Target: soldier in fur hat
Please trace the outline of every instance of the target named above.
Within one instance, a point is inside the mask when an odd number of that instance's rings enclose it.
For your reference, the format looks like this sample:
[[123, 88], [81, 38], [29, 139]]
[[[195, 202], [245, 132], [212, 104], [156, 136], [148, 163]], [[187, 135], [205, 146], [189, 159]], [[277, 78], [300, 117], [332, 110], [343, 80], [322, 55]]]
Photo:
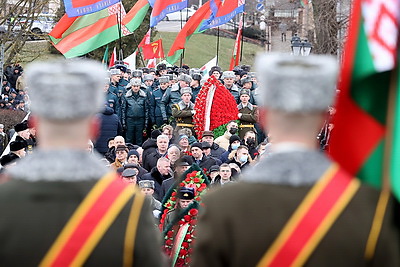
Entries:
[[[88, 139], [94, 140], [97, 134], [99, 123], [96, 115], [102, 108], [105, 100], [103, 90], [106, 74], [101, 63], [84, 60], [59, 60], [50, 62], [33, 63], [26, 68], [26, 76], [31, 98], [32, 125], [37, 127], [39, 144], [35, 152], [28, 157], [20, 159], [17, 166], [9, 168], [5, 173], [10, 179], [0, 187], [0, 266], [70, 266], [163, 266], [159, 245], [159, 235], [154, 227], [148, 200], [139, 191], [131, 190], [130, 186], [125, 184], [100, 161], [99, 154], [86, 152]], [[131, 220], [133, 214], [137, 222]]]
[[[326, 111], [333, 102], [337, 72], [337, 63], [335, 58], [327, 56], [294, 57], [289, 55], [275, 54], [267, 54], [259, 57], [257, 63], [260, 80], [260, 91], [262, 103], [267, 110], [265, 121], [274, 143], [270, 156], [260, 161], [254, 168], [244, 172], [242, 182], [209, 193], [204, 200], [205, 206], [203, 216], [199, 219], [197, 244], [193, 263], [193, 267], [210, 266], [365, 266], [400, 266], [399, 228], [394, 215], [394, 201], [390, 198], [386, 209], [381, 210], [383, 216], [382, 227], [378, 231], [372, 226], [376, 219], [375, 214], [380, 196], [379, 190], [361, 184], [319, 151], [316, 137], [325, 118]], [[372, 241], [369, 237], [372, 233], [377, 236]]]

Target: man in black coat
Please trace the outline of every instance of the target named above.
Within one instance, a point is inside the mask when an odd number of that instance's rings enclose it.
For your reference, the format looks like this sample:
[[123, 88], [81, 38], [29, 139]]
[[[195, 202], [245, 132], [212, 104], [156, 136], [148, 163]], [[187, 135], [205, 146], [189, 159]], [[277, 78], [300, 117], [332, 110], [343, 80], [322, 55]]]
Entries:
[[143, 160], [142, 159], [143, 165], [143, 166], [147, 171], [151, 171], [151, 169], [155, 167], [159, 158], [164, 157], [167, 155], [168, 150], [169, 140], [168, 136], [164, 135], [159, 135], [157, 138], [157, 148], [152, 153], [145, 155], [142, 156]]
[[99, 136], [94, 145], [95, 149], [101, 154], [104, 155], [108, 150], [108, 139], [116, 136], [122, 134], [122, 126], [117, 115], [116, 115], [111, 107], [106, 106], [102, 113], [98, 114], [98, 118], [100, 119], [100, 129]]
[[221, 156], [226, 150], [214, 142], [214, 133], [211, 131], [204, 131], [202, 135], [202, 142], [207, 142], [210, 144], [211, 152], [210, 151], [211, 156], [217, 158], [218, 160]]
[[143, 175], [141, 180], [152, 180], [155, 182], [154, 195], [153, 193], [154, 198], [155, 198], [160, 201], [162, 200], [162, 193], [161, 186], [164, 180], [168, 180], [167, 179], [172, 177], [170, 166], [170, 160], [164, 157], [162, 157], [157, 160], [157, 164], [156, 167], [152, 168], [150, 172], [144, 175]]
[[202, 169], [204, 169], [209, 170], [213, 165], [217, 165], [217, 164], [216, 160], [203, 154], [202, 145], [202, 144], [197, 142], [191, 145], [191, 151], [194, 162], [195, 163]]

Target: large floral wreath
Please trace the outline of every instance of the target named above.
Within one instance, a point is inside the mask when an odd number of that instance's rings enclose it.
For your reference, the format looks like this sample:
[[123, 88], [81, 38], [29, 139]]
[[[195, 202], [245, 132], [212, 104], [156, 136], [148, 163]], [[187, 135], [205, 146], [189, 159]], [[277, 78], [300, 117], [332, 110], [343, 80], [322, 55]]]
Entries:
[[[222, 83], [213, 76], [209, 76], [211, 77], [205, 82], [198, 95], [194, 107], [196, 112], [193, 117], [195, 126], [196, 133], [199, 139], [202, 137], [202, 132], [206, 130], [213, 130], [229, 122], [229, 121], [238, 119], [238, 113], [237, 104], [232, 94], [225, 87]], [[219, 135], [219, 131], [214, 133]], [[219, 137], [216, 134], [215, 137]]]
[[[163, 202], [163, 208], [159, 227], [164, 236], [164, 244], [163, 249], [166, 254], [171, 257], [176, 266], [186, 266], [190, 265], [192, 249], [196, 236], [195, 235], [195, 229], [197, 225], [197, 220], [198, 210], [200, 206], [201, 198], [206, 190], [209, 183], [208, 179], [198, 166], [194, 164], [189, 170], [185, 172], [184, 179], [176, 183], [174, 187], [169, 190]], [[187, 187], [195, 189], [195, 195], [194, 202], [189, 205], [186, 209], [182, 210], [176, 218], [168, 225], [163, 229], [167, 213], [178, 206], [177, 199], [178, 191], [180, 187]], [[178, 244], [178, 247], [173, 250], [174, 244]]]

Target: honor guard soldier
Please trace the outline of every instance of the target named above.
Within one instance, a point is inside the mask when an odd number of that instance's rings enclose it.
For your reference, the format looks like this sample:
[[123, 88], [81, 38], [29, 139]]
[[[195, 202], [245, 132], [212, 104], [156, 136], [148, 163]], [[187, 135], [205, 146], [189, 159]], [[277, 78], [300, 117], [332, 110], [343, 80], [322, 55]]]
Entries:
[[175, 135], [178, 136], [178, 134], [179, 130], [183, 128], [187, 128], [191, 129], [193, 137], [195, 134], [193, 120], [193, 115], [195, 114], [194, 105], [190, 100], [192, 95], [192, 91], [190, 87], [185, 87], [181, 89], [181, 98], [182, 100], [176, 104], [175, 103], [172, 107], [172, 115], [174, 118], [176, 122]]
[[46, 63], [33, 63], [27, 67], [26, 73], [27, 83], [30, 92], [32, 116], [31, 123], [38, 128], [38, 146], [35, 153], [19, 161], [17, 166], [9, 168], [6, 173], [10, 180], [0, 185], [0, 266], [163, 266], [159, 249], [159, 235], [154, 227], [149, 201], [135, 188], [122, 182], [120, 178], [102, 163], [98, 154], [86, 152], [88, 140], [96, 138], [99, 124], [96, 114], [102, 109], [105, 99], [103, 89], [106, 73], [100, 63], [83, 60], [60, 60]]
[[240, 123], [239, 128], [239, 136], [242, 140], [243, 139], [247, 131], [251, 131], [249, 130], [255, 131], [254, 124], [257, 122], [258, 118], [258, 112], [257, 107], [253, 105], [249, 102], [250, 98], [250, 90], [248, 89], [242, 89], [240, 92], [240, 103], [238, 106], [238, 115]]
[[[337, 63], [334, 57], [318, 55], [306, 57], [298, 57], [282, 54], [267, 54], [259, 57], [257, 64], [260, 76], [261, 99], [266, 110], [265, 122], [273, 139], [273, 144], [271, 154], [243, 173], [241, 182], [225, 187], [218, 191], [210, 192], [204, 199], [205, 208], [202, 216], [199, 220], [194, 262], [193, 267], [241, 266], [400, 266], [398, 216], [398, 212], [391, 197], [385, 210], [380, 208], [380, 190], [361, 184], [359, 180], [351, 176], [336, 163], [319, 151], [316, 137], [325, 118], [326, 111], [334, 99], [337, 74]], [[377, 208], [382, 214], [382, 220], [376, 221], [375, 212]], [[381, 227], [376, 228], [374, 222], [382, 222]]]

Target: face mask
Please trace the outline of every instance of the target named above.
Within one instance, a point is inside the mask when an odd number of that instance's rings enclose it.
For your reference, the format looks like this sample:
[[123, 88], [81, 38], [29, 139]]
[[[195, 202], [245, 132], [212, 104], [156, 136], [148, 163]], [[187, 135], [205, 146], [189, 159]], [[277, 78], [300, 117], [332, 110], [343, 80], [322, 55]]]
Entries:
[[237, 150], [240, 144], [232, 144], [231, 147], [233, 150]]
[[248, 158], [248, 156], [246, 155], [242, 155], [239, 160], [240, 160], [241, 163], [246, 163]]
[[236, 133], [238, 129], [236, 128], [231, 128], [229, 131], [229, 133], [233, 135], [234, 134]]

